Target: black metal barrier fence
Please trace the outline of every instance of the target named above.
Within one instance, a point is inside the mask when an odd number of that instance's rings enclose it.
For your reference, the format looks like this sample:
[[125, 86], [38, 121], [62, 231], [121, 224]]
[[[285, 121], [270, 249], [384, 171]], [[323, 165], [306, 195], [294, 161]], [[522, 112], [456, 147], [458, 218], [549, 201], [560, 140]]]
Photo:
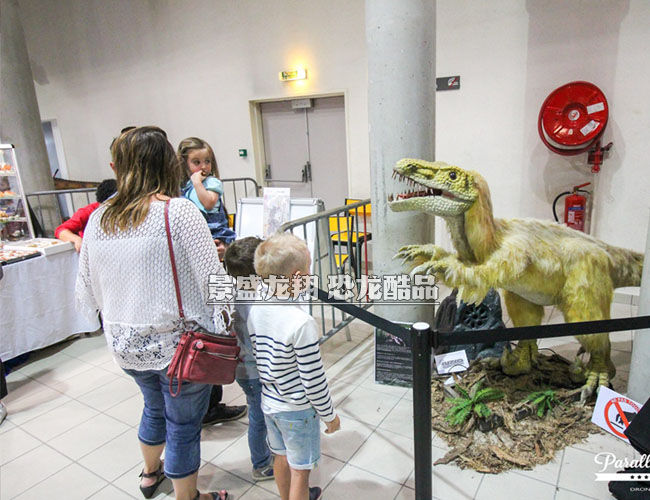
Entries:
[[[402, 339], [412, 349], [414, 432], [415, 494], [416, 500], [431, 500], [433, 492], [431, 474], [432, 469], [431, 406], [431, 365], [432, 349], [441, 346], [455, 345], [459, 343], [458, 333], [434, 331], [428, 323], [420, 322], [413, 324], [410, 330], [366, 310], [345, 302], [330, 298], [327, 292], [319, 289], [317, 293], [318, 299], [361, 320]], [[462, 336], [462, 344], [472, 344], [593, 334], [605, 332], [650, 329], [650, 315], [638, 317], [569, 323], [470, 331], [463, 331]]]

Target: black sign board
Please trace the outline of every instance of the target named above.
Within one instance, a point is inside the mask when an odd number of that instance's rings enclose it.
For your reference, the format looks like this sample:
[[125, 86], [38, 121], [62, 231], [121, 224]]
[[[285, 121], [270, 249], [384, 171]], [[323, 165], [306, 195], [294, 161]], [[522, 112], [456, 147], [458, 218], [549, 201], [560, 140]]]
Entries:
[[[383, 384], [405, 386], [410, 387], [412, 384], [412, 352], [411, 347], [406, 345], [401, 339], [391, 334], [377, 328], [375, 328], [375, 382]], [[395, 322], [410, 328], [411, 323]]]
[[460, 76], [450, 76], [448, 77], [444, 77], [436, 78], [436, 91], [455, 90], [460, 90]]

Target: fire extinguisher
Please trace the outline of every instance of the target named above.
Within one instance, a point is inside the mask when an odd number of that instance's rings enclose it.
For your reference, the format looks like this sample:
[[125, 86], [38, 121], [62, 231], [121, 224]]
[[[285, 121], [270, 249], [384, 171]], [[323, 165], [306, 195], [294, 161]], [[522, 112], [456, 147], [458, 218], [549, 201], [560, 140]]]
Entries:
[[583, 184], [573, 187], [573, 191], [564, 192], [558, 195], [553, 202], [553, 213], [556, 222], [559, 222], [556, 212], [556, 205], [558, 200], [563, 196], [568, 195], [565, 200], [564, 222], [568, 227], [585, 232], [585, 224], [587, 205], [587, 197], [579, 193], [591, 194], [587, 190], [580, 189], [592, 183], [588, 182]]

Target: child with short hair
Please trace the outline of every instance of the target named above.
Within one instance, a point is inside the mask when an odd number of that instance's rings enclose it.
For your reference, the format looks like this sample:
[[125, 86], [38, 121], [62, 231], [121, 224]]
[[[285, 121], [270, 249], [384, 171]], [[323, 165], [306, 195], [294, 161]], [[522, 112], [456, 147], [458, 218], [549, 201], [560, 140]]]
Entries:
[[61, 241], [72, 242], [77, 253], [80, 252], [84, 230], [92, 213], [96, 209], [105, 201], [116, 193], [117, 189], [117, 183], [115, 179], [104, 179], [98, 186], [96, 190], [96, 201], [78, 209], [69, 219], [65, 221], [55, 229], [55, 237]]
[[[257, 481], [274, 479], [272, 455], [266, 442], [267, 432], [261, 405], [262, 386], [260, 381], [247, 324], [251, 305], [235, 301], [234, 327], [241, 350], [240, 355], [242, 362], [238, 365], [236, 373], [236, 381], [244, 391], [249, 409], [248, 443], [253, 467], [252, 478]], [[247, 237], [234, 241], [226, 250], [224, 259], [228, 274], [235, 278], [247, 278], [255, 275], [254, 260], [255, 251], [262, 240], [256, 237]], [[243, 280], [239, 279], [237, 285], [243, 285]]]
[[[315, 500], [321, 498], [322, 490], [318, 487], [309, 488], [309, 475], [320, 459], [320, 447], [319, 416], [326, 426], [326, 433], [332, 433], [340, 429], [340, 421], [334, 410], [321, 358], [316, 321], [295, 302], [271, 303], [261, 303], [251, 308], [248, 319], [248, 325], [262, 385], [262, 406], [267, 428], [267, 442], [275, 456], [274, 463], [275, 478], [282, 500]], [[307, 245], [293, 234], [277, 234], [259, 245], [255, 253], [255, 269], [260, 277], [267, 278], [271, 275], [298, 278], [309, 275], [311, 259]]]
[[219, 174], [215, 156], [211, 146], [205, 141], [197, 137], [188, 137], [180, 142], [177, 151], [177, 155], [185, 172], [185, 177], [182, 184], [182, 194], [197, 206], [206, 220], [214, 240], [219, 240], [227, 246], [235, 239], [236, 234], [228, 225], [228, 218], [222, 201], [223, 193], [223, 183], [218, 179]]

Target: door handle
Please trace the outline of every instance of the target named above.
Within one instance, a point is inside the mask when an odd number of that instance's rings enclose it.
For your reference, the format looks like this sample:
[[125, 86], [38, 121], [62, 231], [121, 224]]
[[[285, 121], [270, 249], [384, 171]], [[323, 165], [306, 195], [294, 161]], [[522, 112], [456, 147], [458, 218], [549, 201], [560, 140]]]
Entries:
[[312, 181], [311, 166], [310, 162], [308, 160], [303, 167], [301, 172], [302, 182], [305, 183], [310, 182]]
[[267, 180], [271, 179], [271, 165], [269, 164], [267, 164], [265, 170], [265, 180]]

